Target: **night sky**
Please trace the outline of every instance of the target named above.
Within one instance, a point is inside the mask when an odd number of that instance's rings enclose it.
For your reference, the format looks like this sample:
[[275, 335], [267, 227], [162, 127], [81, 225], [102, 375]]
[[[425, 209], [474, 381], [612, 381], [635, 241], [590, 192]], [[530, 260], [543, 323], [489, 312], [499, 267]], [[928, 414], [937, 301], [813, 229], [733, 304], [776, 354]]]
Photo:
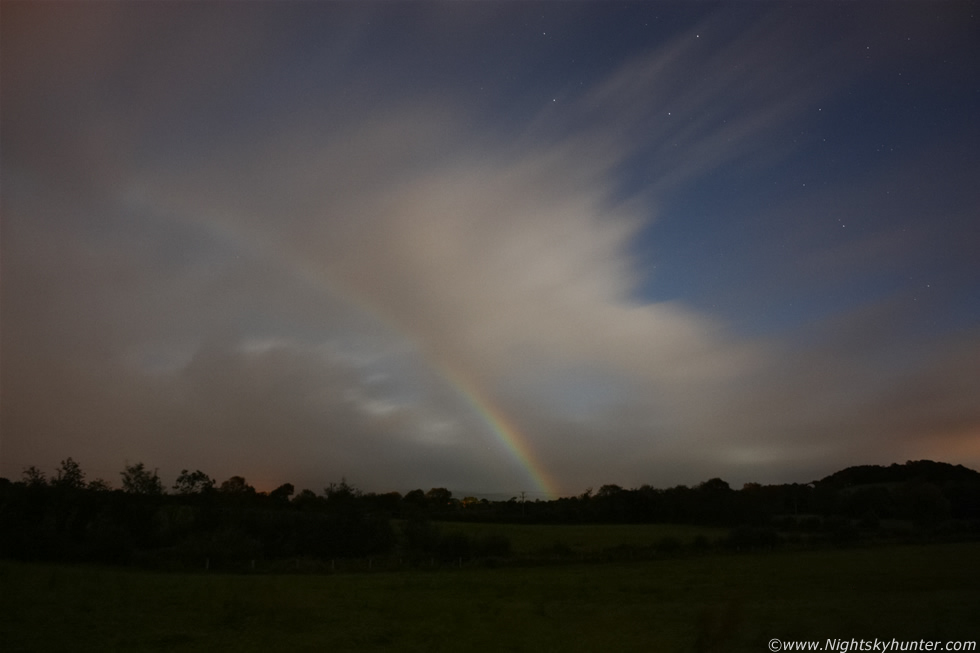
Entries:
[[29, 464], [49, 472], [70, 455], [88, 475], [118, 484], [122, 466], [143, 461], [169, 485], [182, 468], [201, 469], [219, 481], [236, 474], [263, 490], [287, 481], [316, 490], [342, 478], [368, 492], [445, 486], [458, 494], [566, 496], [605, 484], [665, 487], [721, 477], [732, 484], [810, 481], [850, 465], [932, 459], [980, 468], [980, 11], [977, 2], [473, 3], [28, 3], [9, 0], [0, 8], [0, 181], [2, 185], [0, 475], [17, 480]]

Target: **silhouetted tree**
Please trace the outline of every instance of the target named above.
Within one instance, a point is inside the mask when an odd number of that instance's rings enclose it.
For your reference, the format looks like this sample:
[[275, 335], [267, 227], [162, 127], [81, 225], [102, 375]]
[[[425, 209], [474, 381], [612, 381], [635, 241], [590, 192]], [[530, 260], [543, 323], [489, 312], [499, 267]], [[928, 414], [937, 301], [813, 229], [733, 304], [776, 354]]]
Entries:
[[173, 488], [179, 495], [201, 494], [213, 490], [215, 485], [215, 481], [202, 471], [198, 470], [189, 473], [187, 469], [183, 469], [177, 478]]
[[294, 494], [295, 488], [291, 483], [284, 483], [272, 491], [269, 495], [270, 498], [278, 502], [288, 502], [290, 497]]
[[307, 489], [303, 489], [292, 499], [291, 504], [303, 510], [314, 510], [318, 508], [323, 501], [324, 500], [311, 490]]
[[343, 477], [339, 483], [331, 482], [324, 490], [324, 495], [328, 501], [333, 504], [343, 503], [360, 496], [360, 491], [350, 484]]
[[730, 485], [725, 481], [716, 477], [704, 482], [699, 485], [697, 489], [704, 492], [725, 493], [731, 490]]
[[[406, 495], [363, 493], [345, 480], [330, 484], [320, 496], [307, 489], [294, 496], [294, 487], [288, 482], [261, 496], [240, 475], [227, 479], [217, 492], [214, 481], [202, 472], [182, 470], [171, 496], [165, 496], [156, 470], [148, 471], [143, 463], [125, 466], [122, 492], [109, 492], [109, 484], [99, 478], [87, 484], [78, 463], [67, 457], [50, 482], [36, 466], [23, 470], [24, 482], [12, 483], [0, 478], [0, 555], [25, 559], [198, 566], [208, 557], [217, 568], [240, 569], [252, 560], [310, 556], [322, 559], [371, 556], [390, 552], [396, 544], [390, 516], [401, 516], [401, 553], [416, 561], [507, 556], [510, 548], [506, 538], [442, 535], [428, 519], [545, 523], [632, 522], [708, 523], [735, 527], [722, 543], [741, 550], [766, 549], [786, 543], [826, 542], [847, 545], [863, 538], [882, 539], [901, 532], [890, 524], [891, 518], [907, 519], [919, 527], [916, 537], [964, 537], [976, 532], [971, 520], [980, 517], [980, 473], [962, 467], [924, 461], [881, 467], [853, 467], [811, 484], [771, 485], [746, 484], [739, 492], [717, 477], [691, 488], [683, 486], [660, 490], [647, 485], [633, 490], [610, 484], [575, 497], [529, 503], [519, 501], [455, 500], [448, 489], [414, 490]], [[668, 537], [656, 545], [661, 554], [682, 545]]]
[[605, 498], [614, 497], [624, 491], [621, 486], [614, 484], [607, 484], [600, 487], [599, 491], [595, 494], [596, 498]]
[[87, 489], [97, 492], [110, 491], [112, 490], [111, 484], [107, 481], [101, 478], [97, 478], [87, 483]]
[[409, 491], [409, 492], [403, 496], [402, 502], [407, 505], [419, 509], [425, 508], [425, 494], [423, 490], [419, 489]]
[[163, 486], [155, 468], [152, 473], [146, 469], [144, 463], [140, 462], [134, 465], [127, 465], [121, 473], [123, 490], [128, 493], [134, 494], [151, 495], [159, 495], [163, 494]]
[[78, 463], [70, 457], [61, 462], [59, 469], [57, 470], [53, 485], [64, 489], [80, 489], [84, 488], [84, 473], [81, 469]]
[[255, 490], [253, 486], [248, 485], [244, 477], [238, 476], [232, 476], [221, 484], [218, 491], [223, 494], [230, 495], [255, 495]]
[[372, 494], [366, 495], [367, 503], [371, 506], [371, 511], [382, 511], [390, 516], [399, 512], [402, 499], [401, 493], [396, 492], [390, 492], [382, 494]]
[[45, 473], [33, 465], [31, 465], [23, 471], [23, 476], [25, 484], [29, 487], [42, 487], [47, 485]]
[[448, 507], [452, 498], [452, 492], [445, 488], [431, 488], [425, 495], [426, 500], [432, 507], [443, 508]]

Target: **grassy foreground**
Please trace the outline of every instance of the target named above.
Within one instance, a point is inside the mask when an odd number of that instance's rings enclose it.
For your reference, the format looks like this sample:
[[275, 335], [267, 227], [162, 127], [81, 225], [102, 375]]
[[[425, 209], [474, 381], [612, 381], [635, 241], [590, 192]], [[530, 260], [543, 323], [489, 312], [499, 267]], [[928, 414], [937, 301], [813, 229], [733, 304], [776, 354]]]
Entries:
[[0, 647], [5, 651], [377, 651], [765, 651], [770, 638], [825, 640], [829, 638], [980, 639], [977, 611], [980, 601], [980, 546], [976, 543], [744, 555], [718, 555], [617, 564], [324, 575], [261, 575], [169, 574], [89, 567], [67, 567], [0, 562]]

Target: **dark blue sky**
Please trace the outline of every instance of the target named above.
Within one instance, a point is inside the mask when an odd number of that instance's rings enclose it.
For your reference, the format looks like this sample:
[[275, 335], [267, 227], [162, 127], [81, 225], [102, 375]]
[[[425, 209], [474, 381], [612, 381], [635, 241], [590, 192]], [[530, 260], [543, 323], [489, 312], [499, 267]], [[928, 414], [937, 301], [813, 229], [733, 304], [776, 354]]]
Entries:
[[239, 473], [261, 487], [288, 481], [313, 488], [342, 476], [372, 491], [437, 486], [488, 492], [576, 493], [601, 483], [669, 485], [720, 476], [733, 483], [810, 480], [847, 465], [929, 458], [980, 466], [980, 230], [980, 31], [976, 2], [902, 3], [857, 2], [100, 3], [12, 3], [2, 5], [0, 151], [2, 182], [2, 431], [0, 474], [16, 478], [28, 464], [51, 468], [68, 455], [110, 482], [125, 462], [143, 461], [169, 475], [193, 466], [221, 478]]

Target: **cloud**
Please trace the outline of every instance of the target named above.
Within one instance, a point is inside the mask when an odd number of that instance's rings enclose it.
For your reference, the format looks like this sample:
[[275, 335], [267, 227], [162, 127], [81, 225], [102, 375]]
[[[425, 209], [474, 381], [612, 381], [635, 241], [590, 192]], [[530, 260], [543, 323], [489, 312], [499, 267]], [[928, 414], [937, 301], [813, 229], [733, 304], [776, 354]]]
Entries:
[[[99, 460], [90, 475], [112, 477], [122, 458], [165, 468], [199, 467], [214, 475], [244, 474], [253, 484], [324, 484], [341, 476], [376, 490], [442, 485], [478, 490], [525, 489], [531, 479], [451, 379], [462, 375], [515, 424], [540, 462], [570, 493], [604, 483], [690, 483], [729, 472], [741, 480], [766, 480], [772, 469], [815, 474], [897, 442], [910, 452], [929, 453], [921, 434], [958, 448], [980, 419], [971, 402], [977, 379], [961, 361], [975, 337], [941, 348], [919, 342], [906, 360], [887, 323], [895, 309], [875, 304], [783, 339], [736, 336], [724, 321], [679, 302], [650, 302], [637, 292], [648, 270], [630, 248], [662, 203], [726, 165], [749, 177], [800, 146], [787, 135], [816, 102], [858, 79], [860, 71], [829, 77], [856, 36], [813, 50], [793, 12], [779, 12], [737, 34], [715, 17], [610, 71], [589, 88], [495, 119], [436, 74], [416, 89], [362, 51], [374, 32], [364, 24], [337, 46], [280, 54], [285, 31], [254, 18], [226, 29], [215, 14], [193, 29], [167, 12], [140, 14], [139, 25], [189, 36], [190, 50], [160, 39], [156, 49], [123, 32], [133, 23], [96, 11], [91, 38], [75, 37], [38, 63], [38, 83], [15, 58], [16, 98], [4, 97], [5, 135], [20, 133], [4, 156], [4, 251], [4, 452], [3, 473], [70, 456]], [[873, 233], [854, 250], [813, 252], [802, 264], [818, 270], [845, 256], [857, 266], [870, 241], [883, 258], [907, 249], [906, 239]], [[302, 58], [305, 77], [271, 82], [290, 57]], [[60, 104], [41, 112], [51, 88]], [[4, 47], [30, 54], [28, 41]], [[62, 119], [82, 109], [74, 128]], [[41, 26], [48, 39], [64, 30]]]

